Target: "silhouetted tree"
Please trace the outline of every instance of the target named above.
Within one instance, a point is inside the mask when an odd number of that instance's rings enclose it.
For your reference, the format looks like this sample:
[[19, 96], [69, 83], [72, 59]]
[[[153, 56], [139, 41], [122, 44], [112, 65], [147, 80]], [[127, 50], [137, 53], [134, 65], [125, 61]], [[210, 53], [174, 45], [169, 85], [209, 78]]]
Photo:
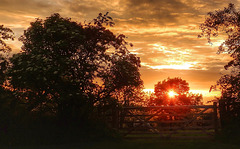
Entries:
[[125, 56], [120, 58], [118, 56], [114, 58], [112, 67], [110, 69], [109, 73], [106, 73], [104, 79], [104, 85], [106, 90], [104, 90], [104, 94], [109, 94], [117, 99], [119, 100], [117, 101], [122, 101], [124, 105], [128, 105], [130, 104], [130, 100], [134, 100], [135, 96], [137, 98], [142, 88], [142, 82], [140, 78], [139, 68], [140, 66], [140, 59], [135, 57], [133, 54], [129, 54]]
[[0, 25], [0, 84], [2, 85], [6, 78], [6, 77], [5, 73], [8, 65], [8, 61], [7, 57], [9, 53], [11, 50], [11, 48], [6, 44], [5, 40], [14, 40], [13, 30], [12, 32], [12, 30], [8, 28], [3, 26], [4, 25]]
[[[6, 81], [6, 71], [9, 65], [8, 56], [11, 49], [7, 44], [5, 41], [8, 40], [14, 40], [14, 34], [12, 30], [2, 25], [0, 25], [0, 110], [1, 108], [0, 113], [2, 122], [1, 122], [2, 124], [4, 120], [3, 119], [9, 116], [12, 106], [10, 106], [12, 101], [11, 93], [10, 92], [5, 90], [4, 86], [3, 86]], [[0, 129], [2, 128], [0, 124]]]
[[5, 27], [2, 25], [0, 25], [0, 51], [5, 52], [10, 52], [11, 50], [11, 49], [6, 43], [4, 40], [10, 40], [8, 39], [13, 40], [14, 40], [14, 38], [13, 31], [9, 28]]
[[225, 69], [231, 70], [230, 73], [224, 75], [218, 80], [216, 85], [212, 86], [210, 90], [218, 88], [221, 92], [221, 97], [219, 98], [220, 108], [220, 113], [222, 120], [222, 126], [225, 126], [224, 122], [228, 123], [233, 120], [237, 120], [240, 122], [240, 92], [240, 48], [239, 44], [240, 38], [240, 11], [236, 10], [234, 4], [230, 3], [228, 7], [214, 12], [209, 12], [207, 18], [206, 16], [205, 22], [201, 24], [200, 29], [202, 30], [202, 34], [198, 36], [201, 37], [205, 36], [211, 44], [211, 38], [216, 37], [220, 34], [226, 34], [226, 40], [220, 45], [218, 49], [218, 53], [228, 53], [232, 59], [226, 66], [225, 64]]
[[[152, 102], [151, 100], [150, 104], [155, 105], [197, 105], [202, 104], [202, 95], [197, 94], [189, 93], [189, 84], [184, 80], [180, 78], [169, 78], [159, 82], [155, 85], [154, 91], [155, 93], [155, 98], [151, 98]], [[168, 93], [172, 91], [175, 95], [172, 96], [174, 97], [170, 97]]]
[[24, 35], [20, 39], [23, 43], [22, 51], [11, 58], [12, 66], [8, 71], [10, 83], [17, 93], [18, 97], [28, 104], [31, 111], [37, 111], [48, 112], [53, 114], [57, 114], [65, 119], [71, 118], [75, 119], [82, 118], [88, 118], [90, 113], [94, 111], [94, 106], [106, 103], [106, 100], [110, 99], [113, 93], [127, 87], [137, 87], [142, 84], [139, 71], [140, 61], [135, 55], [129, 53], [127, 49], [128, 44], [125, 40], [125, 35], [114, 35], [110, 30], [106, 29], [106, 25], [114, 25], [112, 18], [108, 16], [108, 13], [104, 15], [100, 13], [98, 17], [88, 24], [83, 24], [72, 21], [70, 18], [63, 18], [58, 14], [54, 14], [44, 20], [38, 19], [34, 22], [32, 22], [30, 27], [24, 31]]
[[5, 27], [2, 25], [0, 25], [0, 139], [0, 143], [4, 143], [6, 144], [8, 140], [9, 133], [12, 127], [11, 126], [16, 122], [16, 118], [21, 111], [20, 110], [19, 106], [15, 106], [17, 105], [17, 101], [12, 93], [12, 92], [5, 88], [6, 86], [7, 80], [6, 82], [7, 76], [6, 72], [9, 66], [9, 55], [11, 51], [11, 47], [5, 42], [8, 40], [14, 40], [14, 35], [13, 31], [9, 28]]
[[225, 69], [231, 69], [231, 73], [225, 75], [217, 82], [217, 86], [219, 86], [222, 92], [222, 99], [226, 97], [231, 99], [236, 98], [234, 99], [239, 100], [240, 95], [239, 92], [239, 88], [237, 87], [239, 83], [240, 63], [240, 48], [239, 44], [240, 34], [240, 12], [235, 9], [234, 4], [230, 3], [228, 7], [218, 11], [208, 13], [208, 16], [205, 21], [200, 27], [202, 31], [202, 33], [200, 37], [204, 36], [207, 37], [208, 41], [211, 42], [211, 36], [216, 37], [219, 33], [223, 33], [227, 34], [227, 39], [219, 46], [218, 53], [222, 53], [226, 52], [233, 58], [226, 66], [225, 64]]
[[230, 3], [228, 7], [223, 10], [219, 10], [214, 12], [210, 12], [209, 11], [208, 16], [205, 20], [205, 22], [200, 25], [200, 29], [202, 30], [202, 33], [198, 36], [201, 37], [205, 36], [210, 44], [211, 42], [211, 38], [213, 37], [217, 37], [220, 33], [224, 33], [227, 35], [227, 39], [219, 46], [218, 53], [229, 53], [233, 60], [230, 61], [225, 67], [226, 69], [230, 67], [238, 67], [238, 69], [240, 65], [239, 60], [240, 49], [239, 51], [240, 26], [240, 12], [235, 9], [234, 4]]

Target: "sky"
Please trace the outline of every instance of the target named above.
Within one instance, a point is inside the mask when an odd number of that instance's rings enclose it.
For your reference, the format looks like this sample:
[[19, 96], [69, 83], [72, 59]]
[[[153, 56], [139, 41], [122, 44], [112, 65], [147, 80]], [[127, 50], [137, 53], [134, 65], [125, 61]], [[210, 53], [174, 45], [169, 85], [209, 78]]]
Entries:
[[72, 18], [73, 21], [82, 22], [88, 22], [97, 17], [100, 12], [103, 13], [109, 12], [109, 14], [113, 19], [115, 26], [108, 28], [116, 34], [124, 34], [128, 37], [127, 41], [133, 44], [133, 47], [129, 47], [129, 51], [141, 58], [141, 67], [140, 69], [141, 77], [144, 82], [145, 89], [153, 89], [157, 82], [168, 78], [179, 77], [187, 81], [192, 92], [198, 93], [202, 93], [205, 101], [213, 99], [213, 97], [219, 95], [219, 92], [208, 92], [211, 85], [214, 85], [224, 71], [224, 66], [231, 58], [226, 54], [217, 54], [218, 47], [224, 40], [223, 36], [214, 39], [211, 46], [205, 38], [197, 38], [201, 31], [198, 26], [204, 22], [208, 12], [218, 10], [228, 6], [228, 3], [233, 3], [238, 8], [240, 8], [240, 0], [150, 0], [0, 0], [0, 24], [10, 28], [15, 32], [16, 41], [9, 43], [15, 53], [19, 52], [21, 47], [22, 43], [17, 40], [36, 18], [44, 19], [54, 13], [58, 13], [62, 16]]

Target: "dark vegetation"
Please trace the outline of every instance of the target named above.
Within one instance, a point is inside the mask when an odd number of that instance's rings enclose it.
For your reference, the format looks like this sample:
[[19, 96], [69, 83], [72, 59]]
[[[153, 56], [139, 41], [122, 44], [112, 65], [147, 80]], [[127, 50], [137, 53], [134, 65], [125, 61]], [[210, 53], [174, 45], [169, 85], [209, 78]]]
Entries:
[[45, 145], [40, 145], [38, 146], [34, 145], [16, 146], [12, 146], [11, 149], [31, 149], [35, 148], [40, 149], [106, 149], [110, 148], [119, 149], [125, 148], [123, 149], [135, 149], [133, 148], [142, 149], [193, 149], [203, 149], [201, 148], [208, 149], [224, 149], [228, 148], [233, 149], [239, 149], [239, 145], [230, 144], [226, 144], [213, 141], [205, 140], [144, 140], [114, 141], [104, 140], [106, 141], [93, 141], [95, 142], [89, 141], [73, 144], [65, 144]]
[[225, 140], [234, 141], [239, 142], [240, 126], [240, 48], [239, 44], [240, 36], [240, 11], [237, 10], [231, 2], [228, 7], [214, 12], [209, 12], [207, 17], [204, 23], [199, 27], [202, 31], [201, 37], [205, 36], [210, 44], [212, 38], [222, 34], [226, 34], [226, 40], [219, 46], [218, 53], [228, 53], [232, 59], [224, 68], [230, 72], [225, 74], [217, 81], [216, 85], [212, 86], [211, 89], [219, 89], [221, 92], [221, 97], [218, 99], [219, 103], [219, 107], [222, 127], [223, 131], [222, 132]]
[[105, 14], [101, 14], [90, 23], [86, 24], [77, 23], [68, 18], [63, 18], [58, 14], [54, 14], [44, 20], [38, 19], [34, 22], [32, 22], [30, 26], [19, 39], [23, 44], [21, 52], [16, 54], [9, 58], [5, 56], [9, 52], [10, 48], [4, 42], [5, 39], [13, 39], [13, 32], [9, 29], [1, 26], [0, 30], [2, 35], [0, 42], [2, 46], [1, 77], [1, 118], [0, 131], [1, 143], [5, 144], [48, 143], [60, 143], [83, 140], [90, 138], [101, 138], [108, 137], [115, 134], [108, 129], [102, 120], [101, 113], [117, 106], [118, 101], [126, 101], [129, 96], [140, 89], [142, 85], [139, 72], [140, 62], [139, 58], [132, 54], [127, 50], [127, 46], [132, 44], [126, 43], [124, 34], [115, 35], [109, 30], [105, 28], [109, 25], [113, 26], [112, 18]]
[[[189, 93], [189, 87], [188, 83], [180, 78], [169, 78], [160, 82], [155, 85], [155, 94], [150, 97], [150, 99], [143, 95], [142, 88], [143, 84], [139, 74], [140, 59], [128, 51], [127, 47], [132, 45], [125, 40], [126, 36], [122, 34], [116, 35], [107, 28], [107, 26], [113, 26], [114, 23], [108, 13], [104, 15], [100, 13], [99, 16], [90, 23], [80, 23], [73, 21], [69, 18], [63, 18], [58, 14], [54, 14], [44, 20], [38, 19], [30, 24], [30, 26], [19, 39], [23, 44], [20, 53], [9, 56], [11, 49], [5, 42], [5, 40], [14, 40], [14, 35], [12, 30], [3, 26], [0, 26], [0, 72], [0, 143], [4, 145], [61, 144], [86, 141], [100, 139], [108, 139], [121, 138], [116, 130], [110, 129], [105, 120], [105, 114], [115, 108], [125, 106], [139, 106], [180, 105], [198, 105], [202, 104], [202, 96], [198, 94], [193, 94]], [[202, 33], [200, 36], [206, 36], [210, 43], [212, 36], [217, 36], [219, 32], [225, 32], [228, 36], [227, 40], [219, 47], [219, 53], [228, 52], [233, 59], [224, 68], [231, 69], [230, 73], [222, 76], [217, 83], [212, 89], [220, 89], [222, 93], [219, 102], [221, 121], [223, 130], [220, 136], [226, 140], [230, 135], [232, 141], [234, 137], [239, 139], [240, 127], [240, 111], [239, 103], [240, 95], [239, 90], [240, 62], [239, 56], [240, 52], [239, 48], [240, 26], [240, 12], [236, 11], [233, 4], [229, 4], [229, 7], [218, 11], [209, 13], [205, 22], [201, 25]], [[176, 101], [167, 96], [170, 89], [177, 93]]]

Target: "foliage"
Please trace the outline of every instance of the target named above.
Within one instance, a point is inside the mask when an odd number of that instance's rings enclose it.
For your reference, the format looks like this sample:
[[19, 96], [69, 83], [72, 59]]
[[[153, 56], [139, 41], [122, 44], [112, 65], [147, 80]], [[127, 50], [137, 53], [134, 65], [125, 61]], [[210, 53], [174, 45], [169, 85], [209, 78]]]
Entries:
[[[150, 104], [155, 105], [197, 105], [202, 103], [202, 95], [197, 94], [189, 93], [189, 84], [184, 80], [180, 78], [169, 78], [159, 82], [155, 85], [155, 90], [154, 88], [155, 93], [155, 97], [151, 97], [150, 102]], [[175, 92], [176, 95], [173, 97], [169, 97], [169, 94], [168, 96], [169, 91], [171, 91]]]
[[11, 50], [11, 49], [7, 44], [5, 41], [6, 40], [14, 40], [13, 30], [12, 32], [12, 30], [8, 28], [3, 26], [4, 25], [0, 25], [0, 53], [1, 51], [0, 56], [0, 84], [2, 85], [6, 78], [6, 77], [5, 73], [9, 63], [8, 64], [8, 60], [6, 56], [8, 55]]
[[228, 7], [214, 12], [208, 12], [208, 16], [203, 24], [201, 24], [200, 28], [202, 31], [201, 37], [206, 36], [209, 43], [211, 42], [211, 38], [223, 33], [227, 35], [227, 39], [219, 46], [218, 53], [228, 53], [232, 59], [226, 66], [225, 64], [225, 69], [231, 70], [229, 74], [225, 74], [217, 81], [216, 85], [212, 86], [210, 90], [215, 89], [220, 89], [221, 93], [221, 97], [219, 99], [219, 103], [221, 122], [223, 132], [229, 136], [235, 136], [236, 132], [239, 132], [239, 127], [235, 127], [236, 125], [239, 126], [240, 122], [240, 112], [239, 108], [240, 96], [240, 50], [239, 42], [240, 36], [240, 11], [236, 10], [234, 4], [230, 3]]
[[21, 53], [15, 54], [11, 59], [12, 65], [8, 72], [9, 80], [17, 95], [21, 100], [29, 105], [28, 108], [32, 111], [40, 111], [44, 113], [57, 114], [65, 119], [77, 119], [88, 118], [96, 105], [103, 104], [116, 92], [124, 88], [139, 87], [142, 83], [139, 72], [140, 60], [134, 55], [129, 53], [127, 49], [128, 44], [125, 40], [125, 35], [114, 35], [110, 30], [106, 29], [105, 25], [113, 25], [112, 19], [107, 14], [103, 15], [100, 13], [98, 17], [92, 21], [94, 23], [84, 24], [78, 23], [73, 21], [69, 18], [63, 18], [58, 14], [54, 14], [44, 20], [38, 19], [34, 22], [32, 22], [30, 27], [24, 31], [24, 35], [20, 37], [20, 41], [22, 41], [23, 45]]
[[16, 99], [13, 95], [11, 91], [10, 91], [5, 88], [7, 83], [6, 79], [7, 77], [6, 72], [9, 66], [9, 62], [8, 58], [9, 54], [11, 51], [11, 47], [7, 45], [6, 40], [14, 40], [14, 35], [13, 31], [9, 28], [5, 27], [2, 25], [0, 25], [0, 141], [1, 139], [0, 144], [8, 139], [6, 135], [11, 128], [17, 116], [17, 112], [21, 113], [23, 109], [24, 108], [21, 108]]
[[239, 101], [240, 94], [239, 93], [239, 86], [240, 82], [239, 78], [240, 74], [240, 48], [239, 44], [240, 30], [240, 11], [236, 11], [234, 4], [230, 3], [228, 7], [214, 12], [209, 12], [207, 17], [204, 23], [201, 24], [200, 29], [202, 30], [202, 34], [199, 36], [201, 37], [205, 36], [209, 42], [211, 42], [211, 38], [214, 37], [218, 36], [220, 34], [224, 33], [227, 35], [227, 39], [219, 46], [218, 53], [228, 53], [232, 59], [226, 66], [225, 64], [225, 69], [229, 69], [231, 70], [230, 74], [226, 74], [221, 77], [215, 86], [214, 86], [210, 89], [214, 89], [218, 88], [221, 90], [222, 94], [221, 99], [231, 100], [235, 102], [235, 101]]
[[234, 4], [230, 3], [228, 7], [218, 11], [208, 13], [208, 17], [204, 20], [206, 21], [200, 25], [200, 29], [202, 30], [202, 33], [198, 36], [201, 37], [205, 36], [210, 44], [211, 42], [211, 38], [213, 37], [217, 37], [220, 33], [224, 33], [227, 35], [227, 39], [219, 46], [218, 53], [228, 53], [233, 58], [225, 67], [226, 69], [230, 67], [235, 67], [235, 66], [239, 68], [239, 55], [240, 50], [238, 44], [239, 46], [240, 30], [240, 23], [239, 25], [240, 17], [240, 11], [235, 10]]
[[5, 27], [2, 25], [0, 25], [0, 42], [1, 48], [0, 46], [0, 51], [6, 52], [10, 52], [11, 50], [11, 49], [6, 43], [4, 40], [9, 40], [7, 39], [14, 40], [13, 31], [9, 28]]

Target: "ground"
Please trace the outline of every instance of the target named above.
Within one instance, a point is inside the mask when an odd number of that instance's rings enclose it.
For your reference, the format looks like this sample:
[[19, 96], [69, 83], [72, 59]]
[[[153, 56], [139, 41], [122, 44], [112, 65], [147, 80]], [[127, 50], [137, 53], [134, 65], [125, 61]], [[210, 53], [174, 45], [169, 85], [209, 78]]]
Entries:
[[3, 147], [5, 146], [0, 147], [2, 149], [55, 149], [239, 149], [240, 145], [234, 144], [223, 143], [219, 141], [213, 140], [120, 140], [102, 140], [100, 141], [87, 141], [79, 143], [71, 144], [46, 145], [37, 145], [7, 146]]

